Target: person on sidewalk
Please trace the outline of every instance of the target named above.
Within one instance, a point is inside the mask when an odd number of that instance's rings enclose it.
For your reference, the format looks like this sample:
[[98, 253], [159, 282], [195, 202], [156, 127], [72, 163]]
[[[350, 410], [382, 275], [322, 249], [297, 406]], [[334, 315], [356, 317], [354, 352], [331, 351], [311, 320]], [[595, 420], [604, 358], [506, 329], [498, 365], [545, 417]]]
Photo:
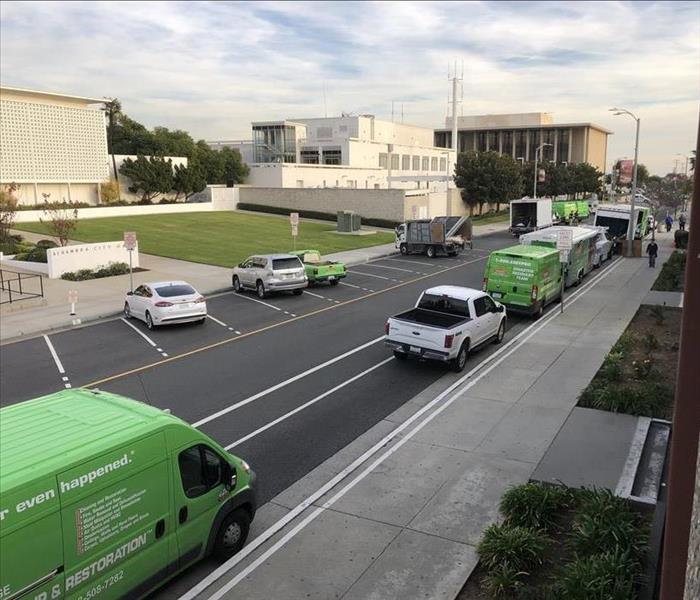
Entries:
[[685, 214], [681, 213], [680, 217], [679, 218], [679, 229], [681, 230], [685, 230], [686, 220]]
[[670, 232], [673, 222], [673, 217], [669, 214], [668, 214], [665, 219], [666, 231]]
[[647, 248], [647, 252], [649, 259], [649, 267], [655, 268], [656, 259], [658, 255], [658, 246], [654, 240], [649, 242]]

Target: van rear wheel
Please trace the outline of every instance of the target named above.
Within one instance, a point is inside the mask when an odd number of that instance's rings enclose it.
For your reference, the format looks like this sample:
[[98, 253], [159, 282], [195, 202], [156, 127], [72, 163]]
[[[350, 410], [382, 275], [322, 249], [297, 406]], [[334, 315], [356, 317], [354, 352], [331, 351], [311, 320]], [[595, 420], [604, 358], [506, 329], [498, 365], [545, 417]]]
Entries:
[[247, 538], [250, 526], [250, 516], [244, 509], [239, 509], [234, 511], [225, 518], [218, 530], [214, 547], [214, 554], [222, 560], [226, 560], [236, 554], [243, 546]]

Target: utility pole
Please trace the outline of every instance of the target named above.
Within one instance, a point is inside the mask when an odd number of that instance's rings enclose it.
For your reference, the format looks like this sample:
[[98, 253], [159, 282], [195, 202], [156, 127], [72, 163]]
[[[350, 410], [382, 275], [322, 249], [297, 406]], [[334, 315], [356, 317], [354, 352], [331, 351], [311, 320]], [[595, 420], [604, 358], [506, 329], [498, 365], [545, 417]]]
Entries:
[[[676, 600], [682, 598], [684, 593], [692, 515], [692, 506], [696, 483], [696, 464], [698, 453], [698, 438], [700, 431], [700, 405], [697, 395], [700, 384], [700, 318], [700, 226], [700, 183], [696, 170], [694, 174], [693, 207], [690, 217], [690, 233], [686, 255], [687, 259], [685, 275], [684, 297], [677, 378], [670, 451], [668, 492], [660, 591], [660, 600]], [[700, 154], [700, 125], [698, 131], [697, 150]]]

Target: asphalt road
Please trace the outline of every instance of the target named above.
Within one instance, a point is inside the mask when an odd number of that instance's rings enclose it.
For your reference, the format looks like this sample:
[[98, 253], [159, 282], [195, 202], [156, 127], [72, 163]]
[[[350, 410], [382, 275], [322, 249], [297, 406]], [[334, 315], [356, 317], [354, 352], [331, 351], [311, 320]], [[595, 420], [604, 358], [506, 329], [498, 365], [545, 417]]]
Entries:
[[[258, 475], [260, 504], [268, 501], [445, 374], [445, 365], [395, 360], [381, 342], [386, 317], [411, 307], [425, 288], [445, 283], [480, 288], [486, 259], [491, 250], [513, 244], [513, 238], [504, 233], [478, 239], [476, 250], [466, 250], [456, 258], [392, 257], [351, 268], [347, 279], [339, 286], [316, 285], [300, 296], [278, 295], [261, 302], [252, 294], [225, 293], [206, 300], [211, 318], [205, 323], [164, 328], [149, 332], [141, 321], [117, 319], [2, 346], [0, 350], [0, 403], [4, 406], [71, 386], [97, 387], [165, 408], [198, 427], [253, 466]], [[190, 588], [209, 568], [200, 566], [185, 573], [159, 594], [170, 598]], [[496, 348], [490, 345], [471, 357], [467, 368], [472, 368]], [[509, 316], [509, 336], [530, 321]]]

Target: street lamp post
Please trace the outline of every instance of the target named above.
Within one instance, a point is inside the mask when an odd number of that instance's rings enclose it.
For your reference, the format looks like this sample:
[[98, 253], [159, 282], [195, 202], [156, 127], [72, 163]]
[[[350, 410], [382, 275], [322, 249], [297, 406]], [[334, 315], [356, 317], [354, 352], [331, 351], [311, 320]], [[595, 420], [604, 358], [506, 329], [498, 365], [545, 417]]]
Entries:
[[542, 152], [543, 148], [546, 146], [554, 146], [549, 143], [543, 143], [535, 149], [534, 173], [533, 198], [533, 199], [537, 199], [537, 190], [538, 168], [537, 169], [538, 162], [538, 152]]
[[627, 115], [634, 119], [636, 124], [633, 176], [631, 202], [630, 215], [627, 244], [628, 256], [633, 256], [633, 251], [634, 237], [636, 229], [635, 199], [637, 186], [638, 155], [640, 119], [627, 109], [612, 108], [608, 109], [616, 116], [621, 115]]

